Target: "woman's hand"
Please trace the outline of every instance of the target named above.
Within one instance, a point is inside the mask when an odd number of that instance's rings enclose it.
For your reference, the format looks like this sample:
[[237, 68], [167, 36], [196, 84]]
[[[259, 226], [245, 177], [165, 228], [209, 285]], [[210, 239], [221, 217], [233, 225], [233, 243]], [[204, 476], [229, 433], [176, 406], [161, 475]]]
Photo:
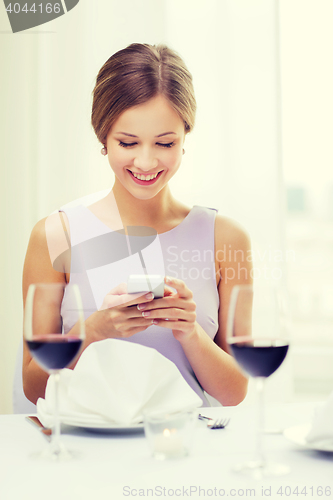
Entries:
[[144, 318], [153, 320], [153, 324], [171, 329], [175, 338], [180, 341], [187, 339], [197, 330], [198, 325], [196, 321], [196, 305], [193, 299], [193, 294], [183, 281], [178, 279], [165, 277], [165, 283], [175, 289], [176, 291], [171, 290], [169, 287], [165, 287], [164, 298], [156, 299], [148, 303], [140, 303], [137, 307]]
[[142, 303], [149, 304], [153, 299], [153, 293], [144, 294], [140, 293], [132, 294], [127, 294], [127, 286], [125, 282], [112, 289], [105, 297], [101, 308], [90, 316], [86, 321], [86, 346], [95, 341], [102, 340], [108, 338], [126, 338], [146, 329], [152, 325], [152, 319], [143, 317], [137, 306]]

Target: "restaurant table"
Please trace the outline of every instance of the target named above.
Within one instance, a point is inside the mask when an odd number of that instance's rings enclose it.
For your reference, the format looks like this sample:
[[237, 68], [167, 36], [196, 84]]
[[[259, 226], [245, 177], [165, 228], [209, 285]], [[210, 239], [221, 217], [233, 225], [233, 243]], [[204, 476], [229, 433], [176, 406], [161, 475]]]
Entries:
[[53, 500], [82, 499], [115, 500], [127, 498], [189, 498], [193, 499], [212, 498], [268, 498], [308, 500], [314, 498], [333, 499], [333, 453], [320, 452], [303, 447], [287, 439], [281, 430], [311, 421], [315, 403], [279, 403], [266, 406], [265, 416], [267, 426], [276, 432], [264, 435], [264, 446], [268, 459], [288, 465], [291, 470], [290, 475], [257, 480], [237, 474], [231, 470], [233, 464], [253, 458], [255, 439], [256, 408], [250, 405], [221, 408], [201, 408], [201, 414], [214, 417], [230, 417], [230, 424], [224, 430], [209, 430], [205, 423], [198, 420], [194, 434], [192, 451], [189, 457], [159, 461], [151, 456], [143, 431], [126, 433], [100, 432], [73, 427], [63, 426], [62, 440], [67, 447], [78, 452], [79, 456], [75, 460], [59, 463], [31, 459], [31, 453], [40, 451], [48, 444], [43, 435], [21, 415], [0, 415], [0, 500]]

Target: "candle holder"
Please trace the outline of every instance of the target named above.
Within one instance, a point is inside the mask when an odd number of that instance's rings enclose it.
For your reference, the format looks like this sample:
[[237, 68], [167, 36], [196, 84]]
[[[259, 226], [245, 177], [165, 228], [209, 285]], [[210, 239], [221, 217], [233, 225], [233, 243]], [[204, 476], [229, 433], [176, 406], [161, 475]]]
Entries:
[[157, 460], [173, 459], [187, 456], [190, 452], [196, 420], [196, 413], [193, 411], [186, 411], [188, 412], [168, 413], [148, 412], [144, 414], [144, 427], [147, 440], [153, 456]]

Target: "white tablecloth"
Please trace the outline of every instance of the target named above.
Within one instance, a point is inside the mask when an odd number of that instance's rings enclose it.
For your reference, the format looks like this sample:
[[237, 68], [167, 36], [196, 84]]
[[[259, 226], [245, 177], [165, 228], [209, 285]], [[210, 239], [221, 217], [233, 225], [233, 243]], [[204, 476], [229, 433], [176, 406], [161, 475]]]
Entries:
[[[81, 452], [81, 458], [70, 462], [54, 463], [35, 461], [28, 456], [33, 452], [41, 450], [48, 444], [43, 436], [21, 415], [0, 415], [0, 500], [78, 500], [117, 500], [128, 498], [190, 498], [194, 499], [231, 497], [238, 498], [268, 498], [307, 500], [314, 498], [333, 499], [333, 455], [303, 448], [289, 441], [281, 434], [265, 435], [264, 441], [267, 457], [290, 466], [291, 472], [288, 476], [257, 481], [237, 475], [231, 471], [232, 464], [252, 458], [254, 451], [254, 432], [256, 416], [254, 407], [238, 407], [230, 408], [206, 408], [201, 411], [208, 416], [231, 416], [230, 426], [223, 430], [210, 430], [199, 421], [195, 433], [192, 453], [190, 457], [161, 462], [154, 460], [151, 456], [143, 433], [133, 434], [104, 434], [68, 427], [64, 429], [63, 440], [67, 447]], [[284, 428], [310, 421], [314, 404], [276, 404], [266, 408], [266, 426]]]

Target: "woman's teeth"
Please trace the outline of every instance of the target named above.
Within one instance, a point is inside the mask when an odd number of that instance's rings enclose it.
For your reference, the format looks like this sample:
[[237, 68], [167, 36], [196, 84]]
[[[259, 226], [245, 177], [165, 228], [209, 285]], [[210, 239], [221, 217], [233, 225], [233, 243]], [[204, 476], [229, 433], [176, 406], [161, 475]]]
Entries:
[[140, 180], [148, 181], [153, 179], [157, 177], [158, 173], [145, 176], [141, 174], [137, 174], [133, 172], [132, 171], [133, 176]]

